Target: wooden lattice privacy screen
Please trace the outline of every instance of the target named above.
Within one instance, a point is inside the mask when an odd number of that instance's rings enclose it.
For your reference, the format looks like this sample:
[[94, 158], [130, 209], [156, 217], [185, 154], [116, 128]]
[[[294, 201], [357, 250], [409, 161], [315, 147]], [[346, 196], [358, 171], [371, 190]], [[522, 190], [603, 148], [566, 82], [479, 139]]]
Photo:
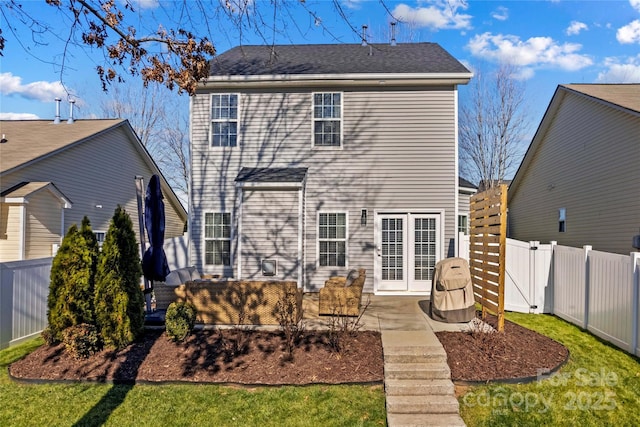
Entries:
[[488, 311], [496, 315], [498, 319], [498, 331], [504, 331], [504, 289], [507, 222], [507, 185], [499, 185], [499, 186], [475, 195], [471, 197], [470, 214], [470, 268], [476, 302], [482, 306], [482, 314], [484, 319]]

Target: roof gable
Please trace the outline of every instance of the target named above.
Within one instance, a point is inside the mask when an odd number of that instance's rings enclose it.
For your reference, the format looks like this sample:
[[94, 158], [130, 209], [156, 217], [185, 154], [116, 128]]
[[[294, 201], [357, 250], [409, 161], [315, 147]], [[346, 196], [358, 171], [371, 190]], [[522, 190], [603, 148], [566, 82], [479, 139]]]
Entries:
[[545, 138], [547, 132], [555, 120], [558, 112], [567, 96], [589, 97], [611, 108], [618, 108], [634, 116], [639, 116], [640, 110], [640, 84], [569, 84], [567, 85], [558, 85], [544, 115], [509, 187], [509, 200], [516, 193], [519, 186], [531, 165], [537, 151]]
[[121, 119], [113, 119], [111, 120], [77, 120], [70, 124], [63, 123], [55, 124], [49, 120], [0, 121], [0, 132], [7, 141], [0, 144], [0, 174], [2, 174], [80, 142], [114, 127], [121, 125], [126, 121]]
[[470, 77], [471, 73], [462, 64], [436, 43], [412, 43], [393, 46], [386, 44], [371, 44], [364, 46], [357, 44], [276, 45], [272, 46], [238, 46], [215, 57], [210, 64], [210, 77], [235, 76], [299, 75], [380, 74], [463, 74]]

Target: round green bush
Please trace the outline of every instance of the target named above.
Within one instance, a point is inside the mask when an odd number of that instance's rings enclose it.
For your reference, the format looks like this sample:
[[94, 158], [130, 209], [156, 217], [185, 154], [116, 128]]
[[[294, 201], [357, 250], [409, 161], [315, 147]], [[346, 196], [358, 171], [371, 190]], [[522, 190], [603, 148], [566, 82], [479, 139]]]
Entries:
[[189, 335], [194, 328], [196, 317], [196, 310], [193, 305], [187, 302], [173, 302], [168, 306], [165, 319], [166, 332], [169, 338], [176, 342], [184, 341]]
[[93, 325], [84, 323], [69, 327], [62, 332], [63, 338], [63, 343], [67, 352], [76, 359], [84, 359], [101, 350], [101, 340], [96, 327]]

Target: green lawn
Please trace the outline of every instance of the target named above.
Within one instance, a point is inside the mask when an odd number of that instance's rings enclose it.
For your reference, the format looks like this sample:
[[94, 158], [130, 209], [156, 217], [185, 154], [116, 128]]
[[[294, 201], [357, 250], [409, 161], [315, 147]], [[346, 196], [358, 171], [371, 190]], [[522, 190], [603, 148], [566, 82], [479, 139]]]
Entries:
[[196, 425], [229, 426], [384, 426], [386, 421], [384, 390], [382, 386], [354, 386], [260, 387], [252, 389], [244, 389], [213, 385], [139, 385], [133, 386], [97, 384], [17, 384], [8, 378], [7, 367], [10, 363], [22, 357], [43, 343], [39, 338], [23, 344], [0, 351], [0, 426], [92, 426], [101, 425], [124, 426], [192, 426]]
[[507, 319], [552, 338], [565, 345], [570, 350], [570, 360], [556, 375], [534, 383], [519, 385], [500, 384], [472, 387], [460, 399], [461, 416], [469, 426], [640, 426], [640, 364], [638, 359], [602, 341], [590, 334], [554, 316], [508, 313]]

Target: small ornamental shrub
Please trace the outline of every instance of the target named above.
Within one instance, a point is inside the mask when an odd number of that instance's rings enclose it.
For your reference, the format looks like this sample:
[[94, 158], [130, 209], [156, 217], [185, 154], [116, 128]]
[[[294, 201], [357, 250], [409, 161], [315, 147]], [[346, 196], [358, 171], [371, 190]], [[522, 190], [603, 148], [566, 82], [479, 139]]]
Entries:
[[97, 329], [94, 325], [86, 324], [79, 324], [65, 329], [62, 334], [63, 336], [63, 343], [67, 352], [73, 357], [77, 359], [86, 359], [101, 349], [101, 341]]
[[49, 293], [47, 303], [47, 314], [50, 332], [53, 336], [54, 342], [62, 339], [61, 333], [65, 328], [82, 323], [94, 323], [94, 284], [98, 252], [98, 244], [87, 217], [84, 217], [80, 231], [75, 224], [69, 228], [53, 261], [50, 277]]
[[51, 328], [47, 327], [41, 332], [41, 336], [46, 344], [51, 346], [52, 345], [53, 345], [60, 341], [57, 339], [53, 333]]
[[184, 341], [190, 334], [194, 327], [196, 319], [196, 310], [194, 306], [187, 302], [173, 302], [168, 306], [165, 317], [166, 333], [170, 339], [176, 342]]
[[113, 216], [99, 256], [95, 284], [95, 307], [96, 323], [106, 346], [113, 348], [124, 348], [142, 335], [144, 331], [144, 300], [142, 290], [140, 286], [142, 273], [139, 250], [131, 219], [124, 209], [118, 205]]

